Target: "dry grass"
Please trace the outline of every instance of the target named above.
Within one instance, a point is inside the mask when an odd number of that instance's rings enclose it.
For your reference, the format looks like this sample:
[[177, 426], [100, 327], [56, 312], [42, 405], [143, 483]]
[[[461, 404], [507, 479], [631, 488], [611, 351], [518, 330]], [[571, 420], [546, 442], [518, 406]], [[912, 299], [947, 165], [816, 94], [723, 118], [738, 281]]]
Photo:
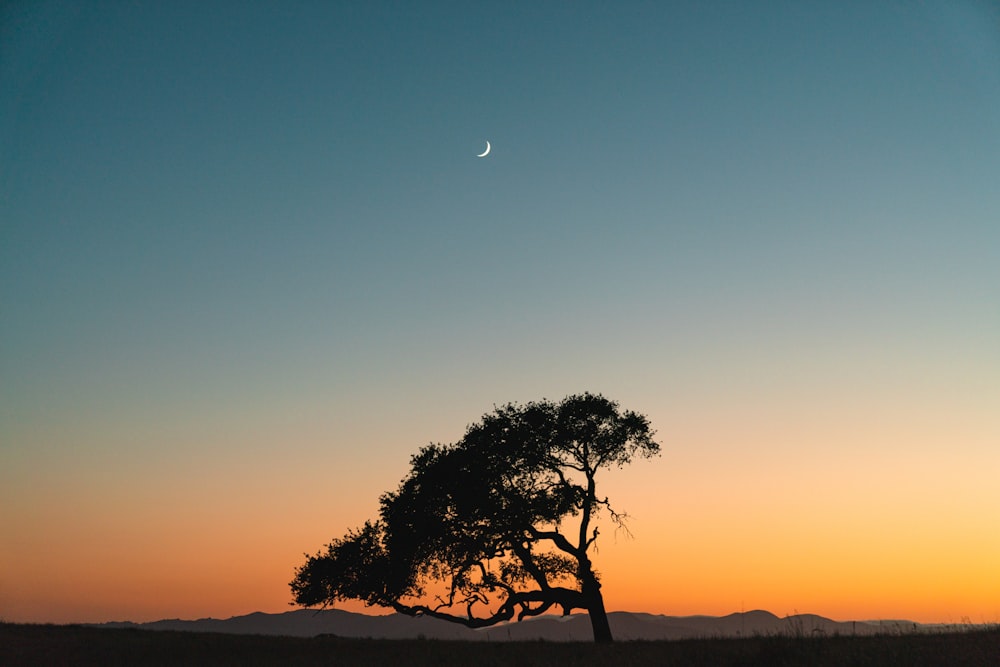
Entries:
[[371, 665], [382, 667], [433, 665], [439, 667], [475, 665], [479, 667], [572, 665], [576, 667], [667, 665], [687, 667], [826, 665], [995, 666], [1000, 658], [1000, 628], [993, 627], [958, 633], [897, 635], [866, 637], [766, 637], [643, 642], [620, 642], [609, 646], [587, 643], [521, 642], [484, 643], [425, 640], [390, 641], [320, 637], [308, 639], [286, 637], [93, 628], [74, 626], [0, 624], [0, 665], [11, 667], [23, 665], [242, 665]]

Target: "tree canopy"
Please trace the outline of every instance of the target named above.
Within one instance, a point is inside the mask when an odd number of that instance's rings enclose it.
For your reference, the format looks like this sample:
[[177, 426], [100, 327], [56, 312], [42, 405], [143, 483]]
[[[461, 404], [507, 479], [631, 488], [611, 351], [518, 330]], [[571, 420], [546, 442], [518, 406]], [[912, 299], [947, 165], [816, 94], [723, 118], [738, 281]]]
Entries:
[[409, 615], [424, 615], [476, 627], [538, 615], [557, 607], [566, 615], [576, 608], [589, 612], [596, 641], [612, 641], [597, 574], [588, 554], [600, 535], [594, 521], [603, 510], [618, 525], [625, 518], [597, 493], [597, 472], [659, 454], [648, 419], [597, 394], [572, 395], [555, 404], [547, 400], [499, 407], [468, 428], [463, 438], [453, 445], [430, 444], [411, 458], [411, 469], [396, 490], [381, 495], [379, 518], [337, 539], [298, 568], [290, 585], [295, 601], [303, 606], [326, 605], [339, 601], [358, 600]]

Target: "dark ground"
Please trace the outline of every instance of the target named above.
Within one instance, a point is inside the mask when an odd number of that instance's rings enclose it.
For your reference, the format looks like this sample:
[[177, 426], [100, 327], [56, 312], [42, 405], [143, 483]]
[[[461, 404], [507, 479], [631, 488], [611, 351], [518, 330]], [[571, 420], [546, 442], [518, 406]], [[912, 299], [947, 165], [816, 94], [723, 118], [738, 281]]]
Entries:
[[866, 637], [767, 637], [618, 643], [600, 646], [589, 643], [522, 642], [457, 642], [430, 640], [371, 640], [328, 637], [306, 638], [99, 628], [75, 626], [0, 624], [0, 667], [60, 665], [86, 666], [107, 665], [371, 665], [379, 667], [474, 665], [478, 667], [572, 665], [576, 667], [626, 665], [632, 667], [651, 665], [722, 667], [810, 665], [815, 667], [884, 665], [997, 667], [1000, 663], [1000, 628], [977, 629], [962, 633], [898, 635]]

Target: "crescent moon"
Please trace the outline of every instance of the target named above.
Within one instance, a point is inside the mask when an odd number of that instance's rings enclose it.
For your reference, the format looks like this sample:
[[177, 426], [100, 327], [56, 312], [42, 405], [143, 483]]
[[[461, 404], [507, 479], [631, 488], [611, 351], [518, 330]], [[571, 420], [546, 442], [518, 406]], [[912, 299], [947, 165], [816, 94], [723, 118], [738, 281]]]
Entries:
[[491, 148], [490, 143], [488, 140], [486, 143], [486, 150], [482, 153], [476, 156], [481, 158], [487, 156], [490, 152]]

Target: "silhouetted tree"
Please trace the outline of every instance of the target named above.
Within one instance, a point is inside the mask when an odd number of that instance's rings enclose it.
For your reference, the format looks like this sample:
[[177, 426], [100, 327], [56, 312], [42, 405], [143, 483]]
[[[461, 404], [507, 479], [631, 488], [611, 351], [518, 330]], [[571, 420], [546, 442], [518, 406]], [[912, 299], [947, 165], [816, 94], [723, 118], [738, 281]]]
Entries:
[[335, 540], [296, 571], [291, 587], [296, 603], [306, 606], [327, 605], [339, 600], [358, 600], [413, 616], [424, 615], [476, 628], [541, 614], [555, 607], [568, 615], [574, 608], [588, 611], [596, 642], [611, 642], [612, 638], [597, 572], [593, 569], [589, 553], [599, 536], [594, 521], [601, 509], [619, 526], [624, 520], [597, 491], [597, 474], [600, 469], [625, 466], [637, 456], [648, 458], [660, 452], [646, 416], [619, 409], [618, 404], [597, 394], [573, 395], [556, 404], [546, 400], [497, 408], [469, 428], [458, 444], [432, 444], [421, 449], [411, 460], [412, 468], [397, 490], [380, 498], [380, 519]]

